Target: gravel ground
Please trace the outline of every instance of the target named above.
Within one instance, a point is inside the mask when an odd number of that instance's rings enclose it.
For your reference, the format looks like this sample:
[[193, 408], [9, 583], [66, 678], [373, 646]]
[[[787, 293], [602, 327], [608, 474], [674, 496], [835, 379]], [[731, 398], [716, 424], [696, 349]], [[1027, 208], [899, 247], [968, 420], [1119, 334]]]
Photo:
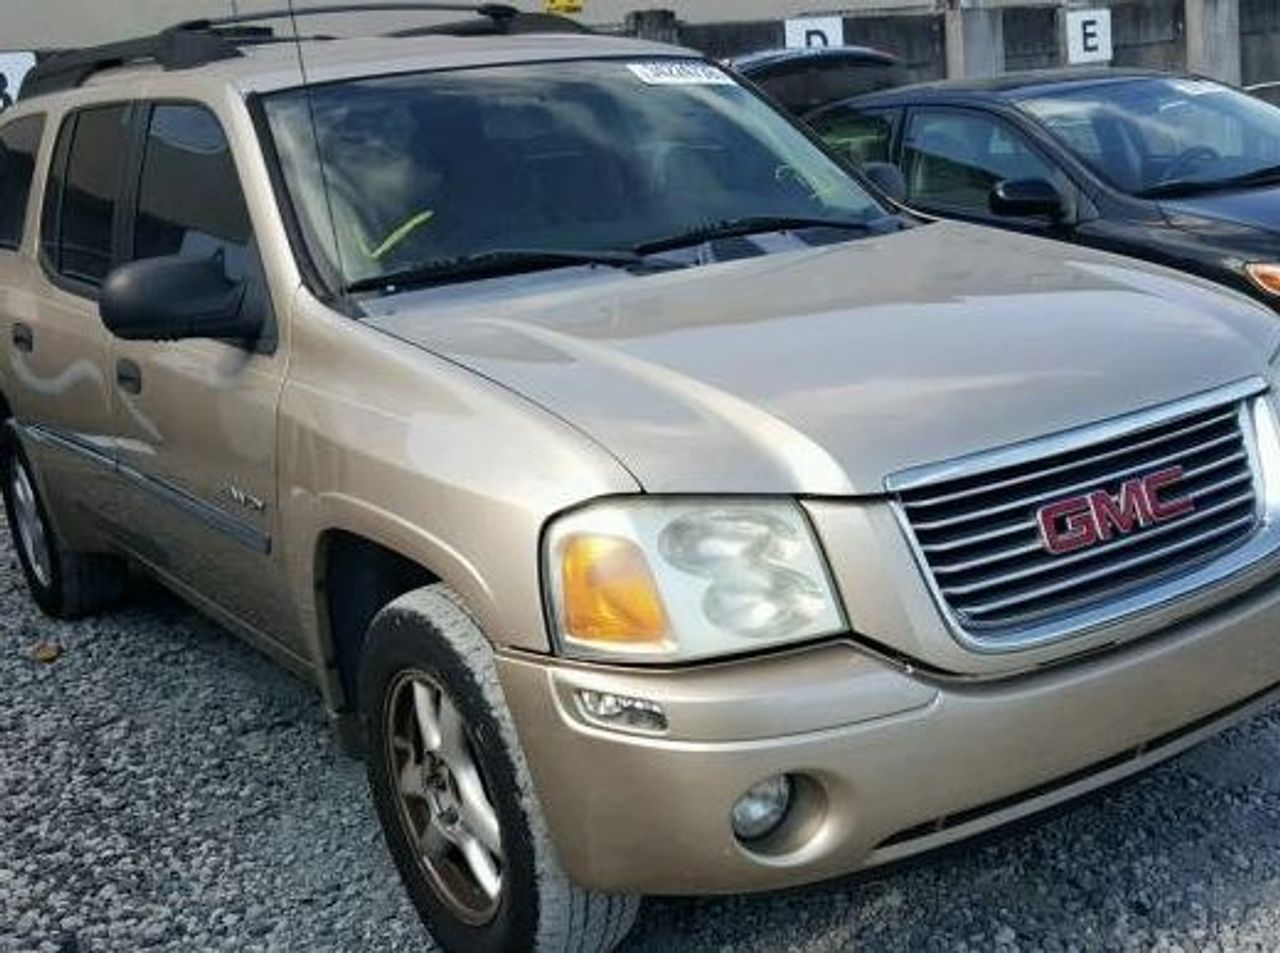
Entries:
[[[318, 698], [311, 689], [166, 596], [153, 594], [125, 611], [96, 620], [61, 625], [41, 618], [25, 594], [7, 538], [0, 530], [0, 952], [174, 950], [397, 951], [429, 948], [382, 848], [359, 766], [337, 754]], [[1129, 785], [1027, 832], [873, 881], [844, 881], [766, 897], [649, 901], [626, 951], [1045, 950], [1280, 950], [1280, 714], [1253, 721]], [[33, 647], [55, 641], [63, 651], [52, 663], [35, 660]]]

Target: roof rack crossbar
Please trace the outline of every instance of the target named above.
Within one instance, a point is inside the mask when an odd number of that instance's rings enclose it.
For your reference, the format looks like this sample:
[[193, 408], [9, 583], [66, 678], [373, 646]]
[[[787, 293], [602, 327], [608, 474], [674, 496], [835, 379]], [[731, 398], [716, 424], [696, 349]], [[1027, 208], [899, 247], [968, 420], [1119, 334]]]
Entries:
[[39, 62], [25, 77], [20, 94], [21, 98], [73, 88], [81, 85], [97, 72], [138, 62], [154, 62], [167, 69], [185, 69], [240, 56], [240, 46], [273, 39], [270, 29], [239, 29], [231, 31], [193, 30], [175, 27], [151, 36], [93, 47], [56, 53]]
[[[98, 72], [137, 63], [154, 63], [167, 70], [190, 69], [241, 56], [243, 47], [272, 43], [294, 42], [292, 34], [277, 35], [264, 21], [374, 12], [466, 12], [476, 14], [478, 19], [464, 22], [404, 29], [389, 35], [399, 38], [427, 34], [468, 35], [543, 32], [592, 32], [571, 19], [544, 14], [525, 14], [512, 5], [500, 3], [372, 2], [278, 9], [182, 22], [151, 36], [88, 48], [55, 53], [42, 60], [25, 77], [20, 94], [21, 99], [76, 88]], [[317, 40], [329, 37], [307, 37]]]
[[507, 20], [516, 18], [521, 12], [515, 7], [507, 4], [489, 3], [407, 2], [374, 2], [286, 8], [190, 21], [179, 26], [186, 28], [199, 28], [220, 27], [273, 20], [289, 20], [321, 16], [375, 12], [452, 12], [473, 13], [492, 20]]

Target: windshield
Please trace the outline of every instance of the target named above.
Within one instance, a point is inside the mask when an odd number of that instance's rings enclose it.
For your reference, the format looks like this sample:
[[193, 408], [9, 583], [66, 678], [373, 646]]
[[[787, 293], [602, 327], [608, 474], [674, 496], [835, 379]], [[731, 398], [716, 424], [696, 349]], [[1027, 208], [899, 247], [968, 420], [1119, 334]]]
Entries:
[[1166, 189], [1210, 187], [1272, 170], [1280, 163], [1280, 109], [1225, 86], [1206, 80], [1156, 77], [1116, 81], [1074, 88], [1022, 100], [1021, 107], [1042, 122], [1052, 133], [1110, 184], [1133, 195], [1156, 193]]
[[348, 288], [435, 264], [514, 250], [562, 253], [565, 260], [653, 245], [702, 228], [747, 219], [803, 219], [869, 223], [888, 214], [843, 168], [766, 104], [711, 64], [693, 60], [570, 62], [480, 68], [363, 79], [274, 94], [266, 99], [266, 111], [292, 201], [311, 252]]

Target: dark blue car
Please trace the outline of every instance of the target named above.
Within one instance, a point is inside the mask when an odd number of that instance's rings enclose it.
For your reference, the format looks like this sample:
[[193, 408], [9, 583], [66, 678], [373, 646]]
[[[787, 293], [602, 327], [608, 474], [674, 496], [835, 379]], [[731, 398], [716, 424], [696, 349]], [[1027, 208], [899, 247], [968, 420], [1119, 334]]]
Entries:
[[1144, 71], [1076, 70], [1014, 75], [983, 81], [953, 81], [899, 88], [828, 106], [809, 116], [809, 122], [833, 147], [861, 163], [893, 163], [902, 171], [905, 203], [924, 212], [1040, 234], [1148, 259], [1232, 286], [1280, 308], [1280, 109], [1225, 85], [1204, 79]]

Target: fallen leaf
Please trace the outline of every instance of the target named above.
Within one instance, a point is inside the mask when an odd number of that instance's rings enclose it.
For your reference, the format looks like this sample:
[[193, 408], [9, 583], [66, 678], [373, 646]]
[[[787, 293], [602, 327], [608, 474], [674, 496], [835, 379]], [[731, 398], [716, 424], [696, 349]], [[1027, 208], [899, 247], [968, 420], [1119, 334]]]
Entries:
[[62, 655], [62, 647], [56, 643], [52, 642], [41, 642], [36, 645], [33, 650], [33, 655], [36, 660], [42, 663], [49, 664], [54, 662]]

